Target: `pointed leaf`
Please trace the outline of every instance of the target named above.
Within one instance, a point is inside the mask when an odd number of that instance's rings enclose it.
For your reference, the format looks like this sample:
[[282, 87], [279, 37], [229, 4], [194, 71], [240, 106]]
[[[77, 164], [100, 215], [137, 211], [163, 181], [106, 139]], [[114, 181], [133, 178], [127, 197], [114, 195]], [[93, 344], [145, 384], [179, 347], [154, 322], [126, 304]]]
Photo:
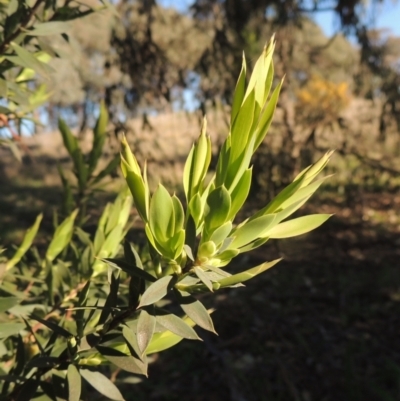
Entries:
[[180, 318], [174, 314], [166, 313], [164, 314], [157, 314], [156, 317], [157, 323], [161, 324], [164, 328], [179, 336], [187, 339], [196, 340], [201, 340], [191, 326], [185, 322], [185, 320]]
[[242, 283], [256, 276], [269, 269], [279, 262], [282, 258], [270, 262], [266, 262], [260, 265], [241, 273], [236, 274], [226, 278], [219, 280], [220, 288], [233, 286], [239, 283]]
[[74, 365], [70, 364], [68, 367], [67, 371], [68, 393], [68, 401], [78, 401], [80, 400], [81, 390], [81, 377], [78, 370]]
[[145, 310], [141, 310], [137, 324], [136, 334], [138, 346], [141, 355], [143, 355], [146, 349], [150, 342], [155, 330], [156, 318]]
[[166, 276], [159, 279], [155, 282], [151, 284], [143, 294], [138, 307], [139, 308], [143, 306], [150, 305], [155, 303], [161, 299], [167, 294], [171, 281], [173, 277], [171, 276]]
[[176, 294], [181, 307], [186, 314], [190, 318], [198, 325], [204, 329], [216, 334], [212, 320], [204, 305], [193, 297], [193, 296], [177, 291], [176, 290]]
[[12, 258], [6, 264], [6, 270], [9, 270], [19, 262], [23, 256], [31, 246], [33, 241], [36, 236], [43, 216], [42, 214], [37, 216], [34, 224], [28, 229], [26, 233], [23, 241], [17, 251]]
[[276, 226], [266, 233], [269, 238], [274, 239], [287, 238], [296, 236], [301, 235], [313, 230], [318, 227], [331, 217], [333, 215], [327, 214], [317, 214], [305, 216], [287, 221]]
[[248, 221], [236, 229], [231, 236], [235, 237], [229, 247], [236, 249], [246, 245], [251, 242], [266, 235], [262, 235], [269, 227], [273, 225], [276, 215], [272, 214], [263, 216], [259, 217], [253, 220]]
[[208, 276], [206, 272], [205, 272], [198, 266], [194, 266], [193, 270], [194, 268], [195, 273], [197, 276], [210, 291], [213, 292], [213, 286], [211, 281]]
[[125, 401], [122, 395], [116, 386], [105, 376], [99, 372], [95, 372], [81, 368], [80, 372], [81, 376], [94, 388], [100, 393], [105, 396], [112, 400], [119, 401]]

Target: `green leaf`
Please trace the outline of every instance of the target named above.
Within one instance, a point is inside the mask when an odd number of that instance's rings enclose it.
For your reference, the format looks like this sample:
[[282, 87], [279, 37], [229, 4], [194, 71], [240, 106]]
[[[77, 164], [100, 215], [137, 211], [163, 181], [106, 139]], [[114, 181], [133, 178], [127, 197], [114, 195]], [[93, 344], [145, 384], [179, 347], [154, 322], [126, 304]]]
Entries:
[[121, 369], [130, 373], [139, 374], [147, 376], [147, 361], [143, 361], [130, 355], [127, 355], [121, 352], [110, 347], [97, 346], [96, 349], [109, 361]]
[[47, 250], [46, 255], [46, 259], [51, 262], [60, 254], [69, 243], [72, 237], [73, 232], [74, 222], [78, 212], [78, 208], [72, 212], [70, 216], [65, 219], [57, 228], [55, 232], [52, 240]]
[[253, 90], [245, 100], [243, 104], [231, 129], [231, 145], [230, 164], [234, 163], [238, 157], [242, 154], [245, 149], [249, 139], [250, 130], [252, 126], [253, 122], [255, 105], [255, 95]]
[[139, 304], [138, 308], [148, 305], [154, 304], [161, 299], [167, 294], [171, 281], [173, 277], [171, 276], [166, 276], [159, 279], [155, 282], [151, 284], [143, 294]]
[[122, 395], [116, 386], [104, 375], [99, 372], [96, 372], [84, 369], [81, 369], [80, 372], [81, 376], [95, 389], [101, 394], [107, 397], [112, 400], [119, 401], [125, 401]]
[[20, 298], [16, 297], [0, 297], [0, 313], [6, 312], [21, 301]]
[[280, 92], [283, 83], [283, 79], [275, 89], [272, 94], [270, 99], [261, 115], [255, 135], [256, 135], [256, 139], [253, 152], [260, 146], [264, 139], [272, 122], [272, 121], [278, 100]]
[[232, 221], [228, 221], [216, 229], [213, 233], [210, 238], [210, 241], [216, 244], [217, 247], [227, 238], [232, 229]]
[[81, 390], [81, 377], [78, 370], [74, 365], [70, 364], [68, 367], [67, 371], [68, 393], [68, 401], [78, 401], [80, 400]]
[[253, 220], [250, 220], [245, 223], [237, 228], [231, 235], [235, 238], [230, 245], [231, 248], [237, 249], [248, 244], [253, 241], [266, 235], [264, 234], [269, 227], [273, 225], [276, 215], [272, 214], [259, 217]]
[[52, 322], [53, 321], [43, 319], [31, 313], [30, 318], [37, 321], [41, 323], [48, 328], [59, 335], [65, 338], [69, 338], [73, 335], [68, 331], [62, 327]]
[[17, 57], [8, 56], [7, 59], [13, 62], [18, 65], [28, 68], [32, 69], [41, 75], [42, 77], [47, 78], [50, 73], [54, 71], [53, 68], [37, 59], [35, 56], [25, 49], [14, 42], [9, 45], [15, 52], [17, 55]]
[[143, 309], [140, 313], [137, 324], [136, 333], [138, 347], [141, 355], [145, 353], [146, 349], [148, 346], [154, 333], [156, 322], [156, 318], [145, 310]]
[[331, 214], [316, 214], [312, 215], [309, 215], [287, 221], [276, 226], [266, 233], [269, 238], [274, 239], [288, 238], [304, 234], [317, 228], [332, 216]]
[[182, 319], [175, 315], [170, 313], [164, 313], [161, 311], [157, 311], [156, 319], [157, 323], [158, 323], [166, 329], [179, 336], [187, 339], [194, 340], [201, 340], [196, 333], [193, 328]]
[[256, 276], [269, 269], [279, 262], [282, 259], [278, 259], [271, 262], [266, 262], [260, 265], [250, 269], [244, 272], [236, 274], [226, 278], [219, 280], [220, 288], [233, 286], [239, 283], [242, 283]]
[[19, 262], [23, 256], [31, 246], [33, 241], [36, 236], [43, 216], [41, 213], [37, 217], [33, 226], [28, 229], [26, 233], [23, 241], [17, 251], [14, 255], [11, 260], [6, 263], [6, 270], [9, 270]]
[[25, 328], [25, 325], [22, 323], [6, 323], [2, 322], [0, 326], [0, 339], [15, 335]]
[[179, 198], [175, 197], [177, 196], [173, 194], [172, 199], [174, 210], [175, 222], [174, 227], [174, 231], [175, 233], [183, 228], [185, 215], [184, 217], [184, 212], [182, 204], [179, 199]]
[[70, 28], [70, 26], [67, 22], [57, 21], [51, 21], [49, 22], [42, 23], [35, 25], [34, 24], [34, 29], [26, 31], [29, 36], [43, 36], [54, 35], [63, 33], [67, 32]]
[[208, 289], [212, 292], [213, 292], [213, 286], [211, 281], [206, 272], [205, 272], [198, 266], [194, 266], [194, 268], [193, 268], [196, 275]]
[[197, 300], [192, 296], [186, 293], [178, 291], [174, 291], [178, 298], [178, 301], [182, 309], [187, 315], [190, 318], [199, 326], [206, 330], [207, 330], [216, 334], [212, 320], [209, 314], [206, 309], [201, 302]]
[[231, 205], [231, 198], [228, 191], [225, 186], [221, 186], [211, 191], [207, 198], [207, 202], [209, 209], [208, 213], [205, 218], [205, 230], [209, 237], [213, 231], [225, 223], [229, 214]]
[[100, 113], [93, 131], [93, 143], [91, 153], [90, 151], [88, 166], [89, 164], [89, 175], [94, 171], [101, 156], [106, 137], [108, 121], [108, 113], [104, 102], [101, 102], [100, 107]]
[[150, 201], [149, 216], [149, 225], [153, 235], [157, 242], [164, 245], [170, 237], [174, 234], [174, 208], [172, 199], [170, 195], [163, 185], [159, 184]]
[[184, 190], [188, 204], [190, 201], [189, 196], [191, 196], [190, 192], [191, 188], [191, 176], [193, 172], [193, 165], [194, 151], [195, 147], [193, 144], [192, 147], [189, 153], [185, 163], [183, 174], [183, 184]]
[[246, 77], [246, 61], [243, 53], [242, 61], [242, 65], [238, 80], [236, 86], [233, 98], [231, 114], [231, 126], [233, 125], [237, 115], [242, 105], [245, 93]]
[[243, 174], [239, 180], [231, 193], [231, 198], [232, 202], [228, 219], [233, 220], [245, 202], [249, 194], [252, 180], [252, 168], [248, 168]]

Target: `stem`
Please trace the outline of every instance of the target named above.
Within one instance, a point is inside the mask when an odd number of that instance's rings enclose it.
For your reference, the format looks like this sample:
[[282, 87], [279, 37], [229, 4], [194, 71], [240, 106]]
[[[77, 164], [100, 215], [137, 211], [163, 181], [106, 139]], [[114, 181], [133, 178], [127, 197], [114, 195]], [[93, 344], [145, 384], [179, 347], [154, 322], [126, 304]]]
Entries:
[[19, 36], [23, 29], [27, 27], [29, 24], [32, 18], [42, 3], [44, 3], [44, 0], [37, 0], [36, 2], [30, 10], [29, 14], [22, 20], [19, 27], [11, 34], [6, 38], [4, 39], [3, 43], [0, 44], [0, 54], [3, 54], [6, 50], [9, 44], [15, 39]]

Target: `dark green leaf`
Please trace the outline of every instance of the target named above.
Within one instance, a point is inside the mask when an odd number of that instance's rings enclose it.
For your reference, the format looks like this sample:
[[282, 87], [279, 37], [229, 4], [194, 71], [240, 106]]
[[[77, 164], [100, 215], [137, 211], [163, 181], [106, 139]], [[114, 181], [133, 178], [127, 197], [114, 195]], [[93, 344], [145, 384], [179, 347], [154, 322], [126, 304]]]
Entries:
[[39, 381], [37, 380], [32, 378], [24, 383], [21, 388], [21, 389], [18, 393], [17, 397], [14, 399], [17, 401], [26, 401], [35, 398], [36, 392], [37, 389], [39, 385]]
[[173, 277], [171, 276], [166, 276], [159, 279], [155, 282], [151, 284], [143, 294], [138, 307], [139, 308], [143, 306], [150, 305], [155, 303], [161, 299], [167, 294], [169, 286]]
[[119, 283], [119, 275], [118, 277], [113, 273], [111, 274], [110, 291], [105, 302], [104, 307], [104, 309], [103, 309], [99, 319], [99, 325], [104, 324], [107, 320], [111, 312], [111, 308], [117, 306], [118, 297]]
[[184, 320], [173, 314], [169, 313], [162, 313], [161, 311], [157, 311], [156, 319], [158, 323], [168, 330], [184, 338], [194, 340], [201, 340], [196, 333], [192, 327], [187, 324]]
[[155, 329], [156, 319], [153, 315], [149, 313], [145, 310], [141, 310], [137, 324], [136, 334], [138, 347], [141, 355], [143, 355], [152, 338]]
[[72, 336], [72, 334], [62, 327], [56, 324], [49, 320], [45, 320], [33, 314], [30, 317], [30, 318], [37, 321], [41, 323], [64, 338], [68, 338]]
[[188, 317], [192, 319], [196, 324], [204, 329], [216, 334], [212, 320], [209, 314], [203, 304], [197, 300], [193, 296], [175, 290], [175, 294], [176, 294], [181, 307]]
[[151, 282], [156, 282], [157, 280], [156, 278], [147, 272], [133, 264], [126, 262], [125, 260], [112, 258], [107, 258], [103, 259], [100, 259], [106, 263], [110, 264], [111, 266], [116, 267], [124, 271], [130, 275], [131, 276], [135, 276]]
[[146, 359], [143, 361], [133, 356], [124, 354], [121, 352], [109, 347], [97, 346], [97, 350], [108, 360], [115, 365], [120, 368], [131, 373], [137, 374], [141, 374], [147, 376], [147, 363]]

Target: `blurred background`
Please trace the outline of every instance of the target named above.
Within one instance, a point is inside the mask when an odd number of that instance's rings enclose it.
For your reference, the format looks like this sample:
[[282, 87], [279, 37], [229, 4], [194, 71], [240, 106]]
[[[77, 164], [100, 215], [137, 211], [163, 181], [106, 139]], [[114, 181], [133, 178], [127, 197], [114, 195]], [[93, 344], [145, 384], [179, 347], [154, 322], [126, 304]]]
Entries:
[[[327, 172], [333, 175], [306, 208], [310, 211], [336, 214], [320, 230], [298, 239], [271, 242], [238, 264], [249, 265], [283, 256], [282, 263], [243, 289], [228, 290], [208, 303], [216, 309], [214, 320], [219, 338], [204, 333], [204, 344], [185, 342], [153, 359], [148, 380], [127, 377], [121, 390], [128, 400], [172, 400], [293, 401], [395, 401], [400, 399], [400, 1], [316, 0], [114, 0], [115, 10], [107, 9], [71, 23], [68, 44], [57, 36], [49, 39], [60, 56], [50, 62], [55, 71], [47, 85], [52, 97], [34, 113], [34, 121], [24, 121], [17, 127], [22, 163], [17, 162], [8, 148], [0, 148], [0, 239], [5, 245], [17, 243], [38, 212], [44, 211], [48, 221], [62, 200], [62, 187], [57, 168], [58, 163], [67, 171], [70, 164], [56, 125], [60, 115], [72, 127], [85, 147], [99, 112], [99, 102], [104, 100], [111, 119], [105, 163], [118, 152], [120, 135], [125, 132], [141, 163], [147, 158], [153, 185], [162, 180], [170, 190], [179, 192], [184, 160], [199, 131], [202, 115], [207, 114], [215, 157], [228, 129], [230, 105], [244, 50], [250, 69], [273, 32], [277, 41], [274, 59], [276, 79], [286, 78], [270, 133], [254, 159], [253, 191], [247, 213], [265, 203], [299, 172], [329, 149], [337, 149]], [[101, 191], [89, 210], [94, 222], [106, 201], [114, 197], [122, 181], [117, 176]], [[134, 242], [138, 239], [135, 229], [127, 236]], [[0, 136], [9, 136], [9, 129], [0, 128]]]

